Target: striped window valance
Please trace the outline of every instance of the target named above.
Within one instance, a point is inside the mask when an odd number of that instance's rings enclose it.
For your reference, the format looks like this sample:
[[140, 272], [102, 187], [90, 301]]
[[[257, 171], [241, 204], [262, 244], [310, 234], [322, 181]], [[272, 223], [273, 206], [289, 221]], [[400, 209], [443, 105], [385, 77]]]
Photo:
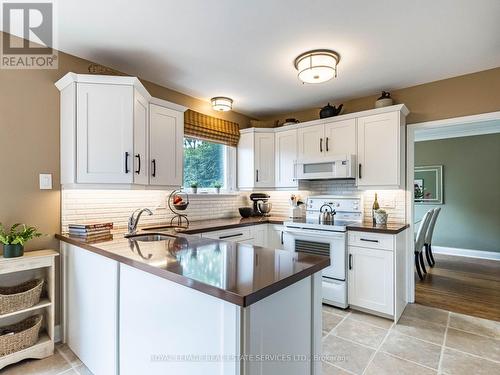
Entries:
[[187, 110], [184, 114], [184, 120], [185, 124], [184, 131], [185, 136], [199, 138], [224, 144], [235, 147], [238, 145], [240, 135], [239, 130], [239, 125], [236, 123], [209, 116], [192, 110]]

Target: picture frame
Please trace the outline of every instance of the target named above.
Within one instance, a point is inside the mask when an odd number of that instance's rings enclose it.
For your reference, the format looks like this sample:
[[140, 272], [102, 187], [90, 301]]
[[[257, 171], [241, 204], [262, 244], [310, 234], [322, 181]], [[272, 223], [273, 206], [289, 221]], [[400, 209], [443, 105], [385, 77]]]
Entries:
[[433, 165], [429, 166], [416, 166], [414, 173], [414, 200], [416, 204], [444, 204], [443, 185], [443, 165]]

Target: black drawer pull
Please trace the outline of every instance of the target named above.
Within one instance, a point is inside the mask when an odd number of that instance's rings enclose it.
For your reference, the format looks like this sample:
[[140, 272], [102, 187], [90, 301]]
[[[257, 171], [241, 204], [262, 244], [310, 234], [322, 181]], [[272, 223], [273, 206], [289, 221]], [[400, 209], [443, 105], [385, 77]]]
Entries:
[[353, 269], [352, 268], [352, 254], [349, 254], [349, 270]]
[[128, 160], [129, 156], [129, 152], [125, 152], [125, 172], [126, 174], [129, 173]]
[[237, 233], [239, 234], [235, 234], [220, 236], [219, 239], [225, 239], [229, 238], [238, 237], [243, 235], [243, 233]]
[[141, 159], [140, 154], [136, 154], [135, 156], [138, 160], [138, 171], [137, 169], [136, 174], [140, 174], [141, 168]]
[[377, 243], [380, 241], [378, 240], [368, 239], [362, 238], [359, 240], [367, 242]]
[[152, 159], [152, 164], [153, 168], [152, 173], [152, 177], [156, 177], [156, 159]]

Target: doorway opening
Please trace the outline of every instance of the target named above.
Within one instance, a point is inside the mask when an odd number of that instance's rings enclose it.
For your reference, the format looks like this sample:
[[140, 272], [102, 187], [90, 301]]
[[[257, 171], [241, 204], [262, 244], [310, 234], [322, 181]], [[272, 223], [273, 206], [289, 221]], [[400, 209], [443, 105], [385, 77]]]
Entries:
[[[410, 236], [408, 248], [417, 250], [417, 255], [408, 263], [409, 273], [416, 276], [409, 279], [408, 292], [410, 301], [459, 313], [500, 321], [500, 229], [500, 128], [500, 112], [477, 115], [408, 125], [407, 140], [407, 218], [416, 236]], [[419, 227], [422, 240], [418, 242]]]

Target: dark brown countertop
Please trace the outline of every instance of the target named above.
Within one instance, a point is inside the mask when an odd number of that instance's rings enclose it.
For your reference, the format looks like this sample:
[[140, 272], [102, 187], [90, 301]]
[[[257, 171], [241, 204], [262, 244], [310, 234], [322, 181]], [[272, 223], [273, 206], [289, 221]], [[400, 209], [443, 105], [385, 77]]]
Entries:
[[[273, 224], [282, 225], [284, 222], [293, 220], [286, 217], [278, 216], [272, 216], [268, 217], [257, 217], [243, 218], [239, 217], [218, 219], [202, 221], [195, 221], [190, 223], [189, 228], [182, 232], [186, 234], [195, 234], [241, 227], [263, 224]], [[372, 221], [365, 221], [358, 224], [351, 224], [347, 226], [347, 230], [354, 231], [359, 231], [380, 233], [389, 234], [396, 234], [408, 228], [409, 224], [399, 223], [390, 223], [386, 225], [373, 225]], [[157, 228], [164, 228], [160, 224]], [[148, 229], [154, 229], [156, 226], [153, 226]]]
[[[199, 291], [244, 307], [248, 306], [329, 266], [331, 261], [328, 257], [309, 255], [276, 249], [270, 249], [249, 245], [203, 238], [182, 234], [174, 234], [169, 239], [161, 241], [143, 242], [126, 239], [122, 234], [114, 234], [113, 238], [91, 243], [79, 238], [56, 234], [56, 238], [62, 241], [85, 249], [106, 257]], [[255, 225], [255, 221], [248, 220], [237, 225]], [[267, 217], [265, 223], [272, 222]]]
[[405, 224], [389, 223], [385, 225], [373, 225], [373, 221], [365, 221], [358, 224], [352, 224], [347, 226], [348, 231], [358, 231], [379, 233], [388, 234], [397, 234], [408, 228], [409, 228], [409, 224]]
[[288, 219], [284, 217], [274, 216], [267, 217], [255, 217], [243, 218], [239, 217], [199, 221], [191, 222], [188, 229], [182, 232], [188, 234], [195, 234], [204, 232], [215, 231], [234, 228], [262, 224], [282, 224]]

